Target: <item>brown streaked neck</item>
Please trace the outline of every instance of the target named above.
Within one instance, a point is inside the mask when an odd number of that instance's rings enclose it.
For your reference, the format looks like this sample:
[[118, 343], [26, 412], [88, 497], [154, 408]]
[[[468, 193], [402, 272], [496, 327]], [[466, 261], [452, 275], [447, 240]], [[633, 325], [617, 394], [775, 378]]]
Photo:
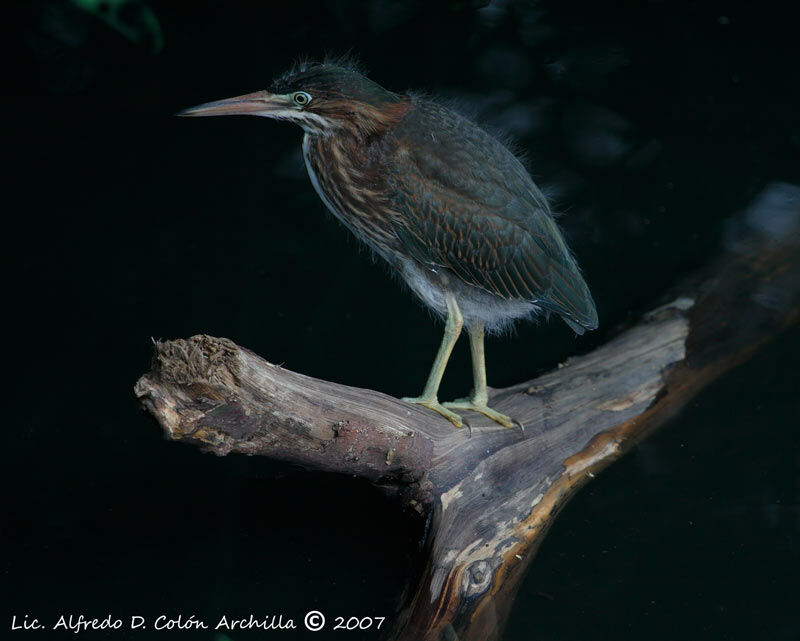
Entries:
[[413, 106], [410, 96], [399, 96], [399, 100], [395, 102], [388, 102], [378, 106], [365, 103], [355, 103], [350, 106], [348, 115], [341, 119], [342, 126], [340, 131], [345, 132], [351, 136], [361, 140], [386, 133], [404, 117]]

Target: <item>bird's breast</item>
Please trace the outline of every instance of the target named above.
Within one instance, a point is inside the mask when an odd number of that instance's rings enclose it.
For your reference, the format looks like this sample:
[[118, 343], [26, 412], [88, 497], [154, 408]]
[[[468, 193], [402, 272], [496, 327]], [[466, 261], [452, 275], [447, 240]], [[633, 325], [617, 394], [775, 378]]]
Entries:
[[328, 209], [354, 234], [387, 259], [399, 249], [399, 243], [392, 222], [393, 212], [390, 205], [390, 197], [381, 178], [379, 169], [369, 164], [365, 153], [354, 145], [338, 140], [336, 136], [316, 136], [306, 134], [303, 141], [303, 153], [308, 173], [314, 188]]

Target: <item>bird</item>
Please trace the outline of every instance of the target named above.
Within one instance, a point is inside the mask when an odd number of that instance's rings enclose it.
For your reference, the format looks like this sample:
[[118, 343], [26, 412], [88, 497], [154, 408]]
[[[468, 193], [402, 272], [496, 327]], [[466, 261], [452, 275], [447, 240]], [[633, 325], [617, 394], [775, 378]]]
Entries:
[[[541, 314], [557, 314], [577, 335], [598, 327], [596, 306], [574, 256], [568, 248], [549, 203], [520, 160], [503, 142], [467, 117], [432, 98], [413, 92], [394, 92], [381, 87], [350, 61], [327, 60], [297, 64], [274, 81], [270, 88], [185, 109], [176, 115], [191, 117], [249, 115], [295, 123], [304, 129], [302, 152], [310, 180], [323, 203], [338, 220], [382, 259], [427, 307], [444, 320], [444, 334], [421, 395], [401, 399], [437, 412], [457, 427], [464, 425], [463, 411], [475, 411], [508, 428], [516, 421], [489, 406], [484, 347], [485, 333], [498, 333], [519, 321]], [[439, 402], [438, 393], [445, 368], [462, 329], [469, 335], [473, 381], [471, 396], [450, 402]]]

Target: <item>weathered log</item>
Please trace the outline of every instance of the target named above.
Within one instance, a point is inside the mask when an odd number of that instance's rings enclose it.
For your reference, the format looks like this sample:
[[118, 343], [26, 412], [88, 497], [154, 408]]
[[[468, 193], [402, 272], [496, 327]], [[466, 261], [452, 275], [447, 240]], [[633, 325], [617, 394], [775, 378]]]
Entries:
[[731, 225], [726, 251], [717, 261], [682, 285], [671, 298], [607, 344], [532, 381], [492, 392], [491, 406], [524, 422], [525, 431], [505, 429], [478, 415], [468, 415], [472, 430], [458, 429], [434, 413], [371, 390], [358, 389], [303, 376], [274, 365], [226, 339], [202, 336], [156, 344], [152, 371], [138, 380], [135, 391], [146, 409], [158, 420], [169, 438], [190, 442], [216, 454], [241, 453], [265, 456], [317, 469], [363, 476], [431, 518], [425, 568], [397, 620], [391, 637], [404, 640], [453, 639], [480, 641], [499, 638], [523, 575], [558, 512], [580, 487], [666, 419], [709, 382], [753, 353], [760, 345], [800, 317], [800, 222], [796, 207], [784, 208], [782, 225], [767, 225], [754, 214]]

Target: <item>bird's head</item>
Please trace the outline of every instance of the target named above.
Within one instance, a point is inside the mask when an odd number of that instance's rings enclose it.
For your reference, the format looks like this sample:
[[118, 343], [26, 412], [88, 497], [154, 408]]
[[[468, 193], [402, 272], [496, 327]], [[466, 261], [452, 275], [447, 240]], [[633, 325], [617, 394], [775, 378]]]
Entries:
[[204, 104], [181, 111], [176, 115], [185, 116], [251, 115], [296, 122], [308, 133], [316, 135], [329, 135], [342, 132], [364, 135], [376, 132], [398, 120], [408, 110], [409, 98], [386, 90], [353, 68], [336, 64], [325, 63], [301, 66], [288, 72], [276, 80], [270, 89]]

